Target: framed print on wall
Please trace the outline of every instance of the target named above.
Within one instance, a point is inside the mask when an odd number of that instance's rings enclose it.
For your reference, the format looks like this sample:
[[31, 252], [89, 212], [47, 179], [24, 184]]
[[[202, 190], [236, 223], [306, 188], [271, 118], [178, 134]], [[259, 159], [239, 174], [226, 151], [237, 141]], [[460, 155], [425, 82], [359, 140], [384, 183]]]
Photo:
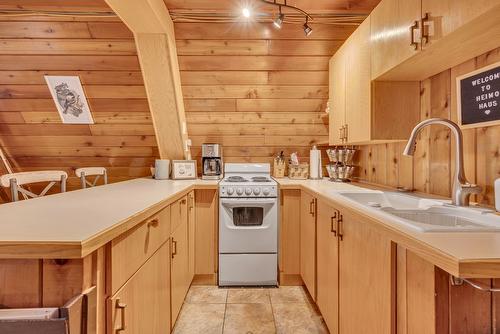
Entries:
[[462, 128], [469, 128], [490, 126], [500, 124], [500, 62], [496, 63], [458, 77], [456, 78], [457, 92], [457, 109], [459, 124]]
[[50, 76], [46, 75], [45, 78], [51, 94], [63, 123], [68, 124], [94, 124], [90, 109], [83, 90], [80, 80], [78, 76]]

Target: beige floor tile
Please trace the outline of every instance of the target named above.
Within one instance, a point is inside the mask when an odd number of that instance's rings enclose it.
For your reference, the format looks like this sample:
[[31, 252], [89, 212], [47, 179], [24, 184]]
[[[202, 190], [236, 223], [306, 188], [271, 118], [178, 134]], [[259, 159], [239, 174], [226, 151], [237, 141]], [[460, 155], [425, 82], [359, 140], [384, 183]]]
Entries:
[[269, 289], [263, 288], [258, 289], [250, 288], [245, 288], [243, 289], [229, 289], [228, 292], [227, 303], [270, 303]]
[[221, 334], [223, 328], [225, 308], [225, 304], [185, 304], [183, 306], [173, 332], [175, 334], [193, 334], [197, 333], [210, 334]]
[[270, 294], [271, 304], [286, 303], [303, 303], [307, 302], [307, 298], [305, 292], [301, 286], [285, 286], [275, 289], [270, 289]]
[[277, 332], [279, 334], [327, 334], [328, 331], [320, 315], [316, 314], [315, 310], [307, 303], [283, 303], [281, 304], [273, 304], [272, 306]]
[[185, 302], [190, 304], [197, 303], [226, 303], [227, 295], [227, 289], [222, 289], [215, 286], [192, 286], [189, 291], [186, 297]]
[[272, 334], [276, 333], [272, 311], [270, 304], [259, 304], [226, 304], [226, 313], [224, 323], [224, 334], [266, 334], [268, 333]]

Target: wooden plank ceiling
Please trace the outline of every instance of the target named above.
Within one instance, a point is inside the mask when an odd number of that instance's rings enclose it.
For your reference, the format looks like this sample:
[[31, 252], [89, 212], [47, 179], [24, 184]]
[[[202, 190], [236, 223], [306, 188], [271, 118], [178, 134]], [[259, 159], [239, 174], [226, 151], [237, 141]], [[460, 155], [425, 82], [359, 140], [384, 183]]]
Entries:
[[[79, 188], [79, 184], [74, 175], [74, 169], [83, 166], [103, 166], [108, 168], [111, 182], [147, 175], [157, 153], [157, 147], [133, 37], [127, 27], [117, 18], [96, 18], [40, 16], [0, 16], [0, 142], [17, 170], [63, 169], [70, 175], [69, 189]], [[60, 119], [43, 77], [44, 74], [67, 75], [80, 75], [95, 121], [95, 125], [60, 125]], [[109, 12], [110, 8], [102, 0], [78, 1], [74, 0], [14, 1], [7, 0], [0, 2], [0, 10], [14, 10], [19, 9], [55, 11], [90, 11]]]
[[[0, 16], [0, 142], [17, 170], [64, 169], [72, 176], [75, 168], [83, 166], [104, 166], [108, 168], [111, 182], [147, 175], [158, 152], [133, 37], [127, 27], [116, 18], [104, 17], [34, 16]], [[272, 156], [282, 150], [287, 153], [298, 151], [300, 156], [307, 156], [310, 145], [327, 140], [327, 127], [323, 116], [328, 94], [328, 59], [352, 32], [356, 26], [311, 23], [314, 32], [306, 39], [300, 24], [285, 24], [282, 30], [275, 30], [270, 23], [196, 23], [176, 22], [175, 29], [189, 136], [193, 141], [193, 157], [200, 157], [200, 147], [203, 142], [218, 142], [223, 144], [226, 161], [271, 161]], [[80, 75], [96, 124], [92, 125], [62, 125], [43, 78], [43, 74]], [[93, 11], [108, 13], [110, 9], [103, 0], [2, 0], [0, 10], [19, 10], [84, 12]], [[315, 1], [297, 0], [289, 2], [313, 13], [368, 13], [379, 0], [321, 0]], [[169, 12], [184, 11], [232, 12], [241, 10], [239, 1], [165, 0]], [[78, 187], [77, 179], [71, 177], [69, 189]], [[276, 10], [265, 6], [258, 9], [268, 13]], [[248, 1], [254, 5], [258, 0]]]
[[[244, 2], [231, 0], [211, 1], [189, 0], [165, 0], [167, 7], [174, 18], [181, 77], [189, 135], [193, 142], [192, 154], [199, 159], [201, 143], [216, 142], [224, 145], [224, 157], [226, 162], [252, 161], [257, 162], [271, 162], [273, 156], [283, 150], [287, 154], [297, 151], [306, 162], [310, 147], [315, 143], [328, 141], [327, 117], [323, 117], [328, 95], [328, 60], [357, 26], [310, 23], [314, 32], [306, 38], [301, 24], [285, 24], [281, 30], [275, 29], [271, 22], [240, 22], [224, 23], [188, 22], [176, 21], [176, 13], [227, 13], [238, 16], [244, 3], [258, 13], [276, 13], [277, 7], [264, 5], [258, 0]], [[316, 1], [297, 0], [288, 2], [313, 13], [369, 13], [378, 0], [352, 1], [321, 0]]]

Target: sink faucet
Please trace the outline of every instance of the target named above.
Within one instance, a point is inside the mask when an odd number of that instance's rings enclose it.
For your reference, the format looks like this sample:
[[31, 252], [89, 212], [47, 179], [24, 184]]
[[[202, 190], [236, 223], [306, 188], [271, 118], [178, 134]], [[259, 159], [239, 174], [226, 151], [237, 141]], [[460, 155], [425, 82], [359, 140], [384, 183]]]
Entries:
[[419, 132], [428, 125], [437, 124], [443, 125], [449, 127], [455, 138], [456, 153], [455, 156], [455, 173], [453, 178], [452, 193], [452, 204], [458, 206], [469, 206], [469, 198], [472, 193], [481, 193], [481, 187], [470, 183], [466, 179], [464, 171], [463, 150], [463, 139], [461, 130], [457, 124], [447, 119], [439, 118], [432, 118], [423, 121], [416, 125], [412, 132], [405, 148], [403, 154], [409, 156], [413, 156], [416, 149], [416, 138]]

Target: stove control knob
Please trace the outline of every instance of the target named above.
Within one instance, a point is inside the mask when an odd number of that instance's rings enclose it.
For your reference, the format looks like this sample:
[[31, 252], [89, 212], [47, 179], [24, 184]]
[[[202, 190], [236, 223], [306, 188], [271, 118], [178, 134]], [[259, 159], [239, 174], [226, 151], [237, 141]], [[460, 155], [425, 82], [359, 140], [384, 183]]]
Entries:
[[250, 188], [246, 188], [245, 191], [246, 196], [247, 195], [251, 195], [252, 193], [252, 189]]
[[255, 188], [254, 187], [253, 192], [255, 195], [259, 195], [260, 193], [260, 188]]
[[236, 192], [238, 195], [242, 195], [243, 193], [243, 189], [242, 188], [238, 188], [237, 187]]
[[227, 193], [228, 195], [232, 195], [234, 193], [234, 189], [230, 187], [227, 188]]
[[262, 192], [264, 193], [262, 194], [266, 196], [270, 194], [270, 189], [268, 188], [264, 188]]

